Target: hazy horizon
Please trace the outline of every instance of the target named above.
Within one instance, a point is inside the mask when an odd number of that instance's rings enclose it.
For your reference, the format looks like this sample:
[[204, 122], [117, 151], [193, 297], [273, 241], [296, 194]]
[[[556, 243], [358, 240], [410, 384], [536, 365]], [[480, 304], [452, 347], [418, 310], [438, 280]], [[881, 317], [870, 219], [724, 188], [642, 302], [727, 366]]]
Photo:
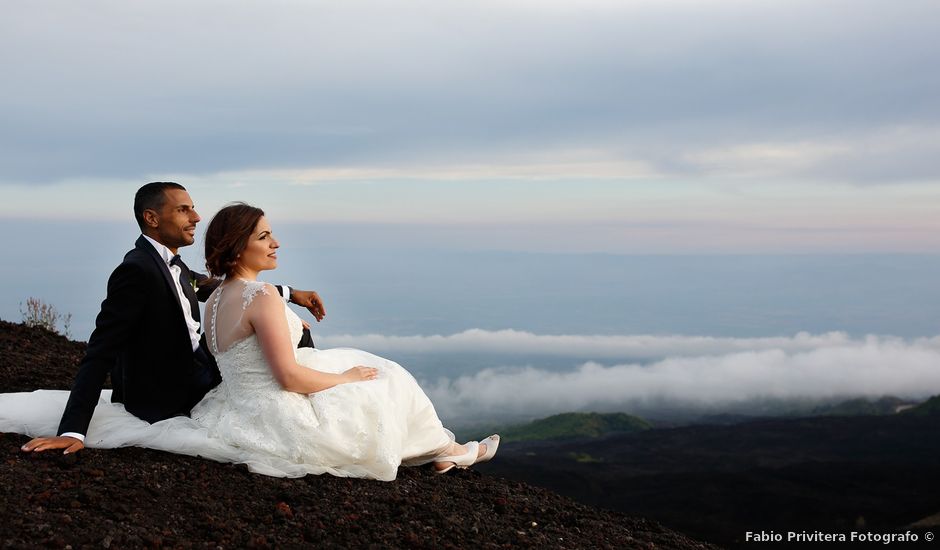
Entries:
[[[888, 394], [917, 399], [940, 392], [940, 333], [935, 307], [940, 301], [940, 255], [634, 255], [466, 250], [401, 245], [344, 232], [342, 226], [290, 224], [274, 228], [282, 243], [278, 270], [263, 273], [264, 280], [318, 290], [329, 312], [324, 322], [312, 325], [318, 347], [355, 347], [388, 357], [407, 366], [433, 396], [442, 416], [455, 423], [478, 417], [519, 418], [576, 410], [746, 410], [765, 400], [810, 399], [825, 400]], [[72, 338], [87, 340], [110, 272], [137, 237], [132, 224], [25, 221], [0, 221], [0, 232], [30, 234], [31, 244], [0, 271], [0, 318], [19, 321], [18, 304], [33, 295], [72, 315]], [[180, 251], [194, 269], [202, 264], [201, 241]]]

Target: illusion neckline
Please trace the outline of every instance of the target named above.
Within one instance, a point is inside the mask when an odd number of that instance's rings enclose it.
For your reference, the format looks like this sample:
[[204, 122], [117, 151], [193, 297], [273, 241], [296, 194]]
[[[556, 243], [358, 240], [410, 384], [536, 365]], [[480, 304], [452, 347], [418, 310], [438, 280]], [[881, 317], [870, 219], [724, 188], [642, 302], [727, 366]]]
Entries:
[[[212, 301], [212, 320], [211, 324], [212, 334], [212, 345], [215, 357], [219, 357], [229, 352], [242, 343], [250, 340], [252, 336], [257, 336], [257, 332], [253, 332], [239, 339], [234, 341], [223, 351], [219, 350], [217, 327], [216, 323], [218, 316], [218, 308], [225, 286], [226, 280], [236, 280], [245, 283], [246, 287], [251, 284], [267, 284], [261, 281], [248, 279], [241, 277], [234, 277], [230, 279], [223, 280], [223, 284], [219, 285], [214, 293], [215, 295]], [[265, 289], [261, 289], [266, 293]]]

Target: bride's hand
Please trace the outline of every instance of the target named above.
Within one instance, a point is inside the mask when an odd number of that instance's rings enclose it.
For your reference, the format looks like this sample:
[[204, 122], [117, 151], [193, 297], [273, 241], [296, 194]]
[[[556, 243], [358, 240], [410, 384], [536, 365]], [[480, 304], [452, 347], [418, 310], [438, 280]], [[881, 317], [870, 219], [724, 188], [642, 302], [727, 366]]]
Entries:
[[346, 382], [355, 382], [373, 380], [377, 378], [378, 371], [375, 368], [362, 366], [356, 366], [344, 372], [343, 376]]

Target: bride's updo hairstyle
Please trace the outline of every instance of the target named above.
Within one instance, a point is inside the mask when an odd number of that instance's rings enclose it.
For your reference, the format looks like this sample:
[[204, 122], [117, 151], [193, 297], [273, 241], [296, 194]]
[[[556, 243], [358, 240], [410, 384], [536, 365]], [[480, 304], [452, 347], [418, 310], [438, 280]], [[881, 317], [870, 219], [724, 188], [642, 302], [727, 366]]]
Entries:
[[214, 215], [209, 224], [205, 234], [205, 248], [206, 268], [215, 277], [225, 276], [230, 277], [234, 275], [238, 256], [247, 246], [248, 241], [258, 222], [264, 214], [263, 210], [241, 202], [229, 204]]

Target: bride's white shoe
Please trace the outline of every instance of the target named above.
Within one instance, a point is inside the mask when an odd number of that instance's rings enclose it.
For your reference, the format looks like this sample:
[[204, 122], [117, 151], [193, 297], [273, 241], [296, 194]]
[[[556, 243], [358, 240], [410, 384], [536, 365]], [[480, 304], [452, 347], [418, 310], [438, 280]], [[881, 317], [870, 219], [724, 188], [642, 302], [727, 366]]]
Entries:
[[485, 445], [485, 452], [482, 456], [478, 457], [474, 464], [486, 462], [492, 459], [495, 455], [499, 444], [500, 438], [499, 434], [494, 434], [479, 442], [481, 445]]
[[443, 474], [449, 471], [455, 467], [465, 468], [475, 463], [479, 452], [479, 442], [472, 441], [465, 444], [467, 448], [467, 453], [457, 456], [450, 456], [438, 458], [433, 461], [436, 463], [452, 463], [443, 469], [435, 469], [436, 473]]
[[468, 465], [458, 465], [457, 468], [465, 469], [472, 465], [474, 465], [491, 460], [495, 456], [499, 443], [499, 434], [494, 434], [479, 442], [480, 445], [485, 445], [485, 451], [483, 455], [478, 456], [472, 464]]

